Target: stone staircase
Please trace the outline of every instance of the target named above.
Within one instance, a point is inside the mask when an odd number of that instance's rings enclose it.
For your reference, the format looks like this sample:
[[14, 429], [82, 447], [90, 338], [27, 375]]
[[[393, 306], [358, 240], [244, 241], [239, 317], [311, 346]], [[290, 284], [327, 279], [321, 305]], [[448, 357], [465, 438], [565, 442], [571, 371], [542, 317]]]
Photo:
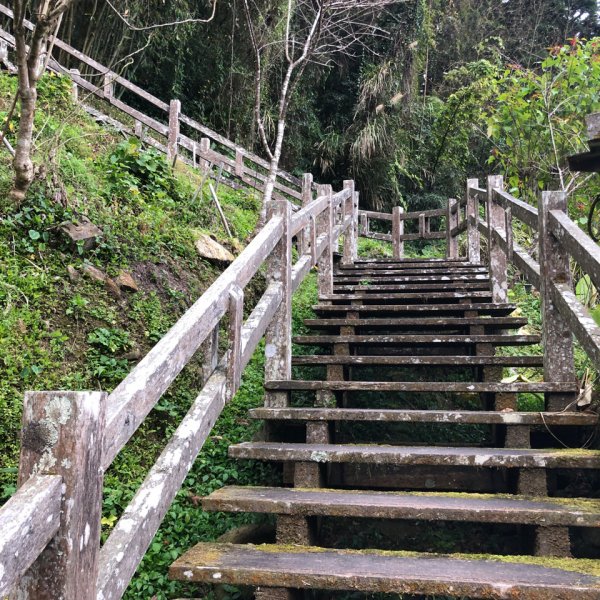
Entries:
[[[231, 457], [283, 463], [284, 488], [226, 487], [204, 499], [203, 508], [210, 511], [272, 514], [277, 522], [275, 545], [199, 544], [171, 565], [170, 576], [182, 581], [255, 587], [255, 598], [331, 598], [337, 591], [460, 598], [600, 600], [600, 568], [589, 542], [600, 523], [597, 483], [600, 451], [579, 449], [599, 422], [596, 414], [574, 411], [579, 389], [573, 384], [529, 382], [520, 378], [503, 381], [506, 368], [541, 368], [542, 355], [513, 355], [504, 349], [539, 344], [539, 336], [519, 333], [527, 319], [511, 316], [515, 305], [493, 303], [487, 267], [457, 260], [401, 260], [360, 261], [336, 268], [333, 293], [324, 295], [313, 309], [318, 317], [305, 322], [314, 333], [293, 339], [305, 353], [293, 357], [293, 365], [312, 379], [266, 382], [265, 407], [252, 411], [251, 418], [265, 420], [268, 439], [230, 447]], [[532, 413], [531, 406], [543, 398], [546, 407]]]

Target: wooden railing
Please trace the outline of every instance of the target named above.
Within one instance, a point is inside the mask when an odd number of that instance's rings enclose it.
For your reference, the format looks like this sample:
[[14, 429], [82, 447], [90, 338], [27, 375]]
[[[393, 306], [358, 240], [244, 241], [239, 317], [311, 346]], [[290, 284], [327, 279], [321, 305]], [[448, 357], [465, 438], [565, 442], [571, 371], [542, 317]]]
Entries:
[[[394, 258], [402, 258], [404, 254], [404, 243], [408, 241], [446, 239], [448, 234], [446, 230], [431, 231], [431, 225], [432, 219], [447, 218], [448, 209], [437, 209], [413, 212], [405, 212], [403, 208], [399, 206], [393, 209], [391, 214], [365, 210], [359, 210], [359, 236], [382, 241], [391, 242], [393, 246]], [[371, 230], [371, 221], [378, 221], [391, 222], [391, 233], [385, 233]], [[418, 220], [418, 233], [405, 233], [405, 221]]]
[[[575, 338], [596, 367], [600, 369], [600, 328], [574, 292], [571, 272], [571, 262], [576, 263], [582, 271], [588, 275], [595, 286], [600, 286], [600, 248], [567, 216], [567, 196], [561, 192], [542, 192], [537, 209], [504, 191], [502, 177], [489, 177], [487, 189], [479, 189], [477, 180], [470, 180], [467, 194], [471, 210], [469, 224], [469, 236], [474, 239], [482, 236], [486, 244], [492, 284], [493, 301], [507, 302], [508, 280], [507, 265], [512, 263], [530, 284], [540, 291], [543, 332], [544, 360], [544, 380], [550, 382], [576, 381], [573, 342]], [[514, 220], [521, 221], [537, 238], [537, 243], [530, 253], [515, 241]], [[550, 409], [562, 410], [570, 399], [557, 396], [550, 400]], [[480, 262], [479, 239], [472, 252], [469, 245], [469, 261]], [[483, 208], [481, 216], [479, 209], [480, 203]], [[531, 254], [537, 255], [537, 261]]]
[[[317, 198], [305, 196], [303, 208], [293, 215], [289, 201], [273, 201], [266, 225], [239, 256], [112, 392], [30, 392], [25, 395], [18, 493], [0, 509], [0, 599], [12, 591], [23, 599], [108, 600], [120, 599], [222, 409], [238, 389], [242, 373], [263, 335], [265, 339], [265, 377], [270, 380], [291, 378], [291, 296], [312, 267], [317, 266], [319, 293], [330, 294], [333, 290], [333, 258], [343, 237], [342, 261], [349, 263], [355, 261], [358, 220], [358, 196], [350, 180], [334, 195], [330, 186], [319, 186]], [[202, 346], [206, 381], [192, 405], [102, 547], [100, 543], [103, 474], [183, 368]], [[263, 264], [266, 268], [267, 288], [244, 323], [244, 289]], [[228, 314], [228, 341], [226, 353], [219, 355], [218, 333], [221, 320]], [[266, 396], [266, 405], [277, 406], [286, 400], [277, 391]], [[298, 259], [292, 262], [292, 248], [296, 243]]]
[[[234, 188], [240, 187], [240, 183], [262, 193], [270, 167], [267, 161], [182, 113], [180, 100], [162, 101], [112, 70], [56, 38], [53, 43], [53, 48], [63, 52], [81, 68], [68, 70], [52, 57], [47, 65], [52, 71], [69, 76], [74, 83], [74, 96], [85, 110], [98, 119], [126, 134], [138, 137], [145, 143], [166, 154], [170, 163], [179, 160], [212, 176], [218, 173], [222, 182]], [[275, 185], [275, 198], [285, 198], [297, 204], [302, 200], [303, 188], [302, 179], [279, 169]], [[12, 25], [13, 11], [8, 7], [0, 3], [0, 14], [5, 20], [4, 29], [0, 28], [0, 39], [13, 49], [15, 41], [8, 28]], [[123, 93], [134, 96], [137, 102], [147, 105], [152, 113], [164, 114], [164, 119], [157, 119], [129, 105], [121, 99]], [[112, 109], [109, 114], [87, 103], [87, 97], [96, 98]], [[25, 21], [26, 28], [34, 28], [31, 22]]]

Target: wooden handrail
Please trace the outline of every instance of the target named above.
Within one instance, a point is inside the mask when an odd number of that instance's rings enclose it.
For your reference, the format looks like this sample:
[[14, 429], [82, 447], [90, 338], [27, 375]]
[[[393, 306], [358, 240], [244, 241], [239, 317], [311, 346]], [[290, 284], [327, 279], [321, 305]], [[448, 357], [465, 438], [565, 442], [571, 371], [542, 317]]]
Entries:
[[[88, 568], [76, 598], [116, 600], [123, 594], [222, 409], [239, 387], [241, 374], [263, 336], [267, 336], [267, 360], [279, 365], [291, 345], [291, 295], [312, 267], [319, 263], [319, 284], [321, 293], [329, 293], [332, 287], [333, 255], [342, 236], [355, 240], [350, 233], [359, 219], [353, 182], [346, 182], [343, 190], [334, 195], [327, 186], [293, 218], [288, 201], [276, 201], [270, 219], [246, 248], [109, 396], [102, 393], [47, 392], [27, 394], [24, 428], [35, 427], [40, 415], [51, 403], [64, 431], [58, 435], [51, 464], [61, 464], [60, 477], [27, 479], [32, 472], [45, 472], [35, 453], [23, 452], [19, 480], [28, 481], [0, 511], [0, 559], [4, 560], [3, 549], [16, 546], [22, 550], [20, 562], [8, 562], [11, 570], [1, 583], [7, 591], [27, 571], [19, 585], [34, 591], [48, 575], [36, 560], [58, 528], [60, 539], [86, 539], [92, 535], [82, 555]], [[99, 544], [102, 474], [160, 398], [205, 340], [213, 338], [225, 313], [229, 313], [229, 347], [223, 356], [214, 353], [210, 359], [217, 358], [204, 386], [101, 549]], [[52, 586], [45, 597], [52, 599], [62, 597], [73, 576], [85, 568], [77, 564], [78, 552], [66, 551], [56, 563], [62, 571], [52, 575]], [[22, 520], [32, 518], [32, 510], [47, 520], [50, 515], [61, 515], [60, 523], [50, 520], [36, 531], [34, 542], [26, 546], [13, 529], [1, 527], [4, 520], [13, 518], [15, 507]], [[243, 290], [262, 265], [266, 265], [268, 286], [246, 321], [242, 322]], [[78, 499], [78, 516], [84, 507], [89, 519], [69, 520], [63, 506], [78, 490], [75, 484], [78, 477], [85, 480], [86, 503]], [[290, 266], [291, 248], [294, 238], [303, 241], [299, 259]], [[274, 322], [282, 325], [287, 332], [283, 340], [272, 331]], [[67, 416], [72, 414], [83, 432], [70, 428]], [[91, 456], [85, 459], [68, 454], [70, 447]], [[56, 557], [48, 550], [50, 562]]]
[[0, 575], [0, 598], [4, 598], [39, 556], [58, 530], [61, 505], [61, 492], [62, 478], [58, 476], [32, 476], [0, 509]]

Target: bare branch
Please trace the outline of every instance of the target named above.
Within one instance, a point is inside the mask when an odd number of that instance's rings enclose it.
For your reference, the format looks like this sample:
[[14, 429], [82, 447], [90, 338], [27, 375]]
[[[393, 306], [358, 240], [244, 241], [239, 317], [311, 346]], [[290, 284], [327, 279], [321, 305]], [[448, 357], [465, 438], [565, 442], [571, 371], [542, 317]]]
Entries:
[[217, 0], [213, 0], [211, 15], [207, 18], [203, 19], [195, 18], [191, 18], [169, 22], [138, 27], [138, 26], [132, 25], [110, 0], [106, 0], [106, 2], [111, 9], [118, 17], [131, 31], [142, 32], [161, 28], [170, 27], [193, 23], [209, 23], [214, 19], [216, 12], [217, 4]]

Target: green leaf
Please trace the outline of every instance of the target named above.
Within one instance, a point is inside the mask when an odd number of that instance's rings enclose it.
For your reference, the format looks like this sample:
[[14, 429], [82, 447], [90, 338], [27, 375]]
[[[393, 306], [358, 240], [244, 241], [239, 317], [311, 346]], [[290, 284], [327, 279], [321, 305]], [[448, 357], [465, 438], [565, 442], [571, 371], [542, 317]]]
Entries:
[[36, 240], [40, 239], [41, 235], [38, 231], [31, 229], [30, 229], [28, 233], [30, 238], [31, 239], [35, 241]]

